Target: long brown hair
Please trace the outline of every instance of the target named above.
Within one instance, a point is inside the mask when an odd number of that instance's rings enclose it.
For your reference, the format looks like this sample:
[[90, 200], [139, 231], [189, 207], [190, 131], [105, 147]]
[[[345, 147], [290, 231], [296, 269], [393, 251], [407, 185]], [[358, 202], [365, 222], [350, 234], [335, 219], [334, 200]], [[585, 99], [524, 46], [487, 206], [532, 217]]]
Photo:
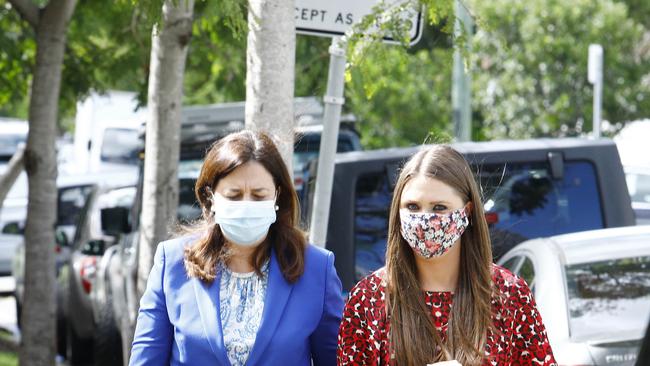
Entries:
[[[491, 321], [491, 298], [492, 294], [491, 263], [492, 258], [490, 239], [478, 188], [469, 166], [461, 154], [447, 145], [437, 145], [416, 153], [405, 165], [399, 176], [393, 196], [390, 213], [386, 262], [387, 276], [387, 313], [390, 318], [390, 348], [392, 363], [400, 365], [420, 365], [447, 360], [455, 359], [465, 366], [479, 365], [482, 360], [488, 329], [492, 328]], [[441, 336], [435, 327], [430, 311], [426, 306], [419, 282], [414, 253], [401, 234], [399, 210], [402, 193], [407, 182], [417, 175], [422, 175], [436, 179], [454, 188], [465, 203], [471, 202], [470, 224], [461, 238], [460, 271], [452, 306], [447, 341], [443, 342]]]
[[300, 218], [298, 199], [287, 168], [277, 148], [270, 137], [266, 133], [246, 130], [228, 135], [214, 143], [207, 152], [198, 178], [195, 185], [195, 193], [202, 210], [202, 217], [186, 231], [198, 234], [196, 241], [185, 249], [185, 265], [188, 275], [209, 283], [216, 278], [216, 266], [219, 261], [227, 259], [228, 252], [224, 246], [225, 241], [218, 224], [215, 223], [211, 210], [212, 204], [212, 193], [219, 181], [238, 167], [250, 161], [257, 161], [271, 174], [278, 191], [277, 203], [278, 208], [276, 221], [271, 226], [266, 240], [254, 250], [252, 265], [257, 273], [261, 275], [261, 268], [270, 255], [271, 247], [275, 250], [280, 268], [287, 282], [293, 283], [302, 275], [304, 268], [304, 255], [306, 244], [306, 236], [298, 227]]

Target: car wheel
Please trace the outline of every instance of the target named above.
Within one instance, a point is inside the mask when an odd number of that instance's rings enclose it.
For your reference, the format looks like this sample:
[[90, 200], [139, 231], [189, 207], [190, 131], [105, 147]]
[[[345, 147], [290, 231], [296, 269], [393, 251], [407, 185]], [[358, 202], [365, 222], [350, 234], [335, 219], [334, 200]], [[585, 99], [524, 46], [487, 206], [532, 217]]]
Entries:
[[66, 321], [62, 313], [57, 308], [56, 334], [57, 354], [62, 356], [66, 354], [67, 348], [67, 334]]
[[67, 351], [66, 353], [68, 361], [71, 366], [79, 366], [92, 364], [92, 340], [87, 340], [83, 339], [77, 335], [74, 329], [68, 321], [66, 327], [67, 340], [66, 341]]
[[96, 366], [120, 366], [123, 364], [122, 355], [122, 346], [121, 335], [116, 323], [113, 311], [112, 303], [112, 297], [109, 292], [105, 302], [102, 303], [98, 313], [98, 319], [95, 332], [94, 345], [94, 357]]

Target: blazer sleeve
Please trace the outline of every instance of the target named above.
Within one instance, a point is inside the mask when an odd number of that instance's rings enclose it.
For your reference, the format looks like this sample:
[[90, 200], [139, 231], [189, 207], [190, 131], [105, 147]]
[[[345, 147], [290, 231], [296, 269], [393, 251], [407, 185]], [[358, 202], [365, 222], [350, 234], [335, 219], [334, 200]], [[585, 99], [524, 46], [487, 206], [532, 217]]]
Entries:
[[327, 261], [324, 300], [323, 312], [319, 323], [316, 329], [310, 336], [310, 344], [312, 355], [313, 365], [318, 366], [325, 366], [336, 365], [337, 335], [344, 305], [344, 300], [342, 294], [342, 286], [334, 265], [334, 254], [328, 253]]
[[164, 281], [165, 255], [163, 245], [158, 245], [154, 258], [154, 263], [149, 275], [146, 289], [141, 299], [129, 365], [133, 366], [142, 365], [169, 365], [173, 333], [173, 329], [167, 314], [165, 295], [163, 288]]

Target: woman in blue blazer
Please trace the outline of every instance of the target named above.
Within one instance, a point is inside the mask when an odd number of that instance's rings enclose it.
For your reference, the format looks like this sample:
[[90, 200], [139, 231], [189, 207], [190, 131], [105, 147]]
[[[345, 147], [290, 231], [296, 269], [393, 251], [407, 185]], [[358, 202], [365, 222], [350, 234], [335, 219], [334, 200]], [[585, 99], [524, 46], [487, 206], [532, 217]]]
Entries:
[[244, 131], [224, 137], [213, 145], [207, 153], [196, 186], [196, 194], [203, 212], [202, 220], [189, 228], [189, 235], [164, 242], [158, 246], [146, 289], [141, 302], [129, 365], [312, 365], [336, 365], [337, 334], [343, 307], [340, 282], [333, 264], [333, 253], [307, 244], [304, 233], [298, 229], [299, 212], [297, 198], [288, 171], [271, 139], [265, 133]]

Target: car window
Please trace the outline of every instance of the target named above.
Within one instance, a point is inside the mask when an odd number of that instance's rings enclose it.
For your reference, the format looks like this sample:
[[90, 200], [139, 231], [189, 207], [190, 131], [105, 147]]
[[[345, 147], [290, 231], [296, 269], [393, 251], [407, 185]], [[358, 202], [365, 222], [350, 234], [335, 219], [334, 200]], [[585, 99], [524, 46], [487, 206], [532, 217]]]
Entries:
[[518, 270], [518, 266], [521, 260], [521, 256], [516, 256], [509, 259], [501, 265], [503, 267], [514, 273]]
[[139, 137], [139, 133], [136, 129], [114, 128], [105, 128], [101, 151], [101, 160], [105, 162], [131, 164], [136, 165], [139, 161], [139, 153], [142, 148], [142, 142]]
[[631, 199], [633, 202], [637, 202], [650, 203], [650, 173], [647, 174], [628, 172], [626, 175], [626, 180]]
[[650, 312], [650, 256], [639, 256], [626, 258], [565, 266], [565, 272], [569, 303], [570, 330], [572, 340], [587, 340], [593, 335], [611, 334], [613, 330], [637, 331], [642, 335], [646, 322], [646, 317]]
[[388, 221], [388, 212], [392, 196], [392, 192], [385, 174], [374, 173], [363, 175], [357, 180], [355, 199], [355, 220], [354, 239], [356, 255], [355, 272], [357, 281], [384, 265], [385, 261]]
[[80, 186], [63, 188], [59, 189], [58, 215], [57, 226], [68, 225], [76, 225], [78, 218], [80, 212], [84, 206], [89, 195], [92, 190], [92, 186], [88, 185], [84, 186]]
[[[298, 171], [304, 169], [310, 161], [318, 157], [320, 146], [321, 137], [320, 133], [317, 134], [311, 133], [297, 137], [294, 146], [293, 165], [294, 171]], [[340, 134], [338, 138], [337, 147], [337, 152], [347, 152], [356, 150], [354, 141], [352, 139], [348, 134]]]
[[562, 179], [553, 179], [547, 163], [502, 164], [478, 166], [476, 170], [485, 198], [485, 211], [489, 218], [491, 236], [493, 240], [495, 258], [499, 257], [516, 244], [528, 239], [603, 228], [602, 211], [594, 167], [589, 162], [573, 161], [564, 163], [564, 173]]
[[530, 258], [524, 256], [524, 260], [516, 274], [525, 280], [529, 287], [532, 289], [534, 288], [535, 276], [534, 265]]
[[202, 160], [183, 160], [179, 162], [179, 205], [177, 211], [177, 217], [181, 222], [186, 223], [199, 218], [201, 214], [201, 210], [195, 195], [195, 191], [194, 191], [196, 179], [198, 178], [202, 164]]
[[26, 143], [27, 134], [16, 133], [14, 134], [4, 134], [0, 134], [0, 161], [9, 161], [18, 148], [19, 145]]

